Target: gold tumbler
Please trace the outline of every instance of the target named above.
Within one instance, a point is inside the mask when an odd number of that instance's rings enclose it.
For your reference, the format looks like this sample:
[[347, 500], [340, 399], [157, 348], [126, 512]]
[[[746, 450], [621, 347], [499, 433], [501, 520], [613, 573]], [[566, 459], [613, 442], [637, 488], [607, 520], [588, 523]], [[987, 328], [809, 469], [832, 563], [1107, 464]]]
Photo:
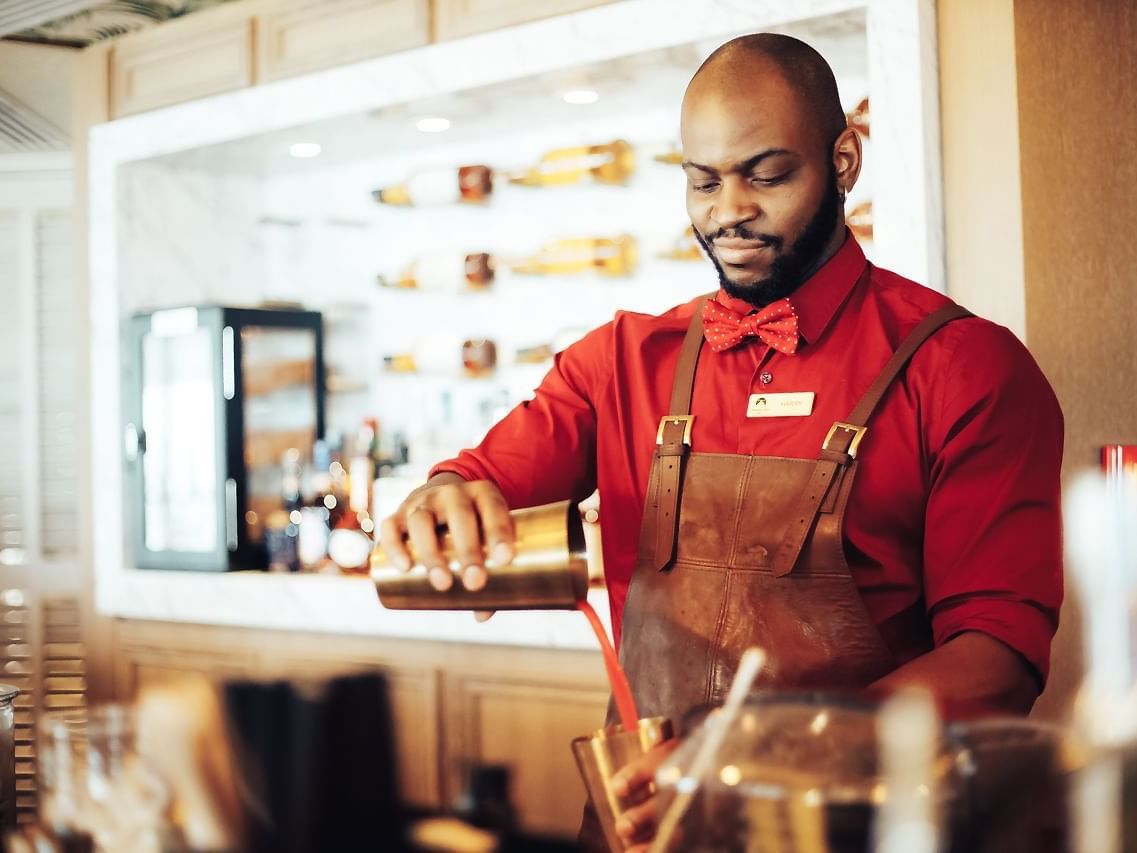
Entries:
[[[510, 564], [503, 566], [486, 559], [487, 582], [483, 588], [472, 593], [456, 580], [448, 590], [438, 591], [429, 584], [427, 570], [412, 551], [413, 568], [404, 572], [389, 561], [378, 546], [371, 554], [371, 575], [383, 607], [395, 610], [483, 610], [576, 609], [578, 603], [586, 599], [589, 581], [584, 534], [577, 504], [571, 500], [511, 512], [516, 533], [515, 556]], [[445, 525], [439, 525], [440, 551], [455, 572], [463, 568], [455, 558], [453, 542]]]
[[626, 845], [614, 829], [621, 813], [619, 799], [611, 789], [612, 776], [627, 764], [673, 736], [673, 728], [670, 720], [662, 716], [638, 720], [636, 730], [628, 731], [618, 724], [599, 730], [590, 735], [576, 738], [572, 742], [572, 749], [590, 800], [610, 851], [623, 851]]

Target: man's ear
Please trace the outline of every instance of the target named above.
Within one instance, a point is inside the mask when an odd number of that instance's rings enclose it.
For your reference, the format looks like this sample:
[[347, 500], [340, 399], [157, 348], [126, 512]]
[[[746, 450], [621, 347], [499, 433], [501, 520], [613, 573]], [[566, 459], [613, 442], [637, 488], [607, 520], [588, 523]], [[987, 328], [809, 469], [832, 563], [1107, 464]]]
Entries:
[[862, 149], [859, 135], [852, 127], [848, 127], [839, 136], [834, 144], [832, 152], [834, 167], [837, 178], [838, 187], [846, 192], [851, 191], [859, 177], [862, 163]]

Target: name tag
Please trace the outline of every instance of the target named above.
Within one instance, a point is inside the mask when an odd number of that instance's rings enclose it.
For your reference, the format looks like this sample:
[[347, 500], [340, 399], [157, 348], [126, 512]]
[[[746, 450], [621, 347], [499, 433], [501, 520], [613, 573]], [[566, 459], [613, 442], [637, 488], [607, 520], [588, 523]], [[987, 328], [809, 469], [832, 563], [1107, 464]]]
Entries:
[[749, 397], [747, 418], [808, 416], [811, 414], [815, 397], [815, 392], [796, 392], [790, 393], [753, 394]]

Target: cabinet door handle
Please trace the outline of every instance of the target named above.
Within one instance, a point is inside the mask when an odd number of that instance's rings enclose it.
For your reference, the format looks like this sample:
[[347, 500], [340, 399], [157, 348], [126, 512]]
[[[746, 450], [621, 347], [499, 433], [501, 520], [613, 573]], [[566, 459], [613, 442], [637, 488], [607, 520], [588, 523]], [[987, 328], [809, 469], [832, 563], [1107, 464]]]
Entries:
[[145, 451], [145, 433], [141, 430], [133, 423], [128, 423], [124, 430], [124, 454], [127, 461], [132, 462], [136, 461]]
[[237, 483], [232, 477], [225, 480], [225, 529], [226, 545], [229, 551], [236, 551], [238, 546], [237, 492]]

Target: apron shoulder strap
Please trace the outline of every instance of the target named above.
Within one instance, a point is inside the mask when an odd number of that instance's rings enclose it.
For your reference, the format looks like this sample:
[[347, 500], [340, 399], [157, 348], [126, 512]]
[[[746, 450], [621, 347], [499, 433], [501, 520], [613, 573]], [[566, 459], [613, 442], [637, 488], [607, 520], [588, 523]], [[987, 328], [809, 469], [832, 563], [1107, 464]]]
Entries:
[[969, 311], [955, 304], [950, 304], [930, 314], [914, 328], [901, 344], [851, 412], [848, 421], [834, 423], [824, 440], [815, 469], [799, 501], [798, 508], [774, 557], [772, 568], [775, 577], [781, 577], [792, 571], [825, 498], [840, 478], [840, 473], [853, 462], [871, 416], [887, 390], [922, 344], [937, 330], [951, 321], [973, 315]]
[[692, 418], [690, 413], [695, 373], [703, 341], [702, 309], [713, 293], [698, 299], [680, 351], [667, 416], [661, 420], [656, 439], [658, 464], [653, 466], [653, 481], [648, 485], [644, 521], [651, 528], [645, 532], [652, 545], [652, 566], [661, 571], [672, 562], [677, 543], [679, 498], [685, 459], [690, 449]]
[[941, 327], [954, 320], [974, 316], [966, 309], [954, 304], [950, 304], [930, 314], [913, 329], [890, 358], [880, 373], [849, 415], [849, 423], [865, 426], [888, 388], [898, 376], [921, 345]]

